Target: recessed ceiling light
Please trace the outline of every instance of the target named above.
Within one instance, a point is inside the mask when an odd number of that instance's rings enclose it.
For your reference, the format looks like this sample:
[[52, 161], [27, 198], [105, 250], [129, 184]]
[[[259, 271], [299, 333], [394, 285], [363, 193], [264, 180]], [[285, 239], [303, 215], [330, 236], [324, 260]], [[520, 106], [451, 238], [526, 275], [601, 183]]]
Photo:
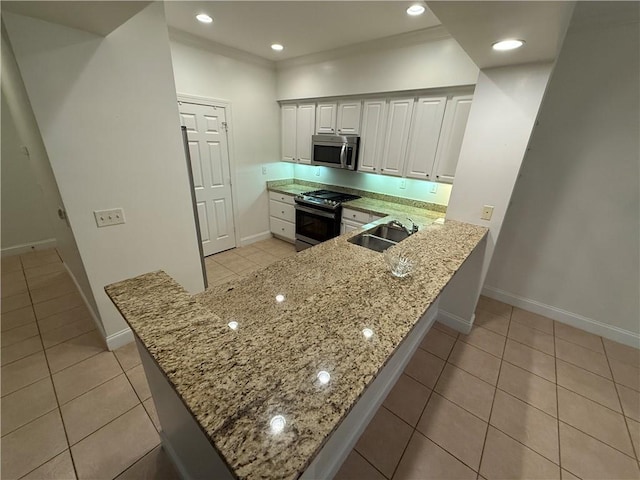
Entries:
[[202, 23], [208, 24], [213, 22], [213, 18], [207, 14], [201, 13], [196, 16], [196, 19]]
[[523, 40], [513, 39], [507, 39], [494, 43], [492, 46], [493, 49], [499, 51], [506, 51], [515, 49], [519, 48], [524, 45], [525, 42]]
[[284, 46], [280, 44], [272, 44], [271, 47], [274, 51], [282, 51], [284, 48]]
[[413, 16], [417, 16], [422, 14], [425, 12], [425, 8], [423, 5], [419, 4], [415, 4], [413, 5], [412, 5], [406, 10], [407, 14]]

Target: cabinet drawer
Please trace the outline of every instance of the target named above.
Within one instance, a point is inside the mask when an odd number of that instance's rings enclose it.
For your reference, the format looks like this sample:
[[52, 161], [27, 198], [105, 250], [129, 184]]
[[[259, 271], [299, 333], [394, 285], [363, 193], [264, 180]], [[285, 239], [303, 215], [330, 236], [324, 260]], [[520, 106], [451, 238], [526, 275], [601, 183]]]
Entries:
[[342, 218], [345, 220], [349, 220], [353, 222], [358, 222], [364, 224], [370, 223], [370, 214], [368, 213], [358, 211], [345, 208], [343, 209]]
[[294, 223], [295, 221], [295, 209], [294, 205], [273, 200], [270, 200], [269, 211], [271, 216]]
[[290, 240], [295, 240], [295, 224], [272, 216], [270, 218], [270, 229], [273, 234], [277, 235]]
[[294, 205], [294, 196], [292, 195], [285, 194], [274, 192], [270, 191], [272, 192], [269, 192], [269, 196], [270, 200], [273, 200], [289, 204]]

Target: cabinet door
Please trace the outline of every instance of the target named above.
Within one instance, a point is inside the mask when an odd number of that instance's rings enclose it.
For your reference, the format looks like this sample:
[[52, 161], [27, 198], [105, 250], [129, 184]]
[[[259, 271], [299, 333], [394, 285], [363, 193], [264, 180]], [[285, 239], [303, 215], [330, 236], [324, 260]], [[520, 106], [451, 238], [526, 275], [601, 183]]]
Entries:
[[312, 155], [312, 137], [315, 125], [315, 104], [307, 104], [305, 105], [299, 105], [297, 113], [297, 135], [296, 143], [297, 161], [300, 163], [310, 164]]
[[363, 224], [359, 224], [352, 222], [346, 221], [341, 224], [341, 233], [346, 233], [354, 231], [359, 229], [362, 225]]
[[282, 161], [296, 162], [296, 135], [297, 123], [296, 119], [297, 109], [297, 105], [283, 105], [281, 108], [281, 133], [282, 137], [281, 141], [282, 155]]
[[379, 171], [380, 165], [380, 161], [384, 145], [384, 133], [387, 107], [386, 100], [381, 99], [375, 100], [365, 100], [362, 119], [362, 130], [359, 149], [359, 162], [357, 167], [358, 171], [369, 172], [375, 172]]
[[406, 176], [421, 179], [431, 179], [432, 172], [436, 157], [436, 153], [445, 111], [446, 97], [419, 97], [416, 103], [412, 120], [407, 159], [407, 167]]
[[360, 133], [360, 121], [362, 101], [352, 101], [350, 102], [341, 102], [338, 104], [337, 123], [337, 130], [339, 135], [356, 135]]
[[325, 103], [323, 104], [318, 104], [316, 115], [316, 134], [336, 134], [336, 119], [337, 103]]
[[435, 180], [440, 182], [453, 183], [454, 178], [465, 130], [472, 102], [472, 95], [461, 95], [459, 96], [453, 96], [447, 103], [443, 124], [436, 157], [435, 174]]
[[381, 173], [391, 175], [402, 176], [403, 174], [412, 114], [414, 103], [414, 98], [408, 99], [393, 99], [389, 102], [385, 140], [385, 144], [383, 153]]

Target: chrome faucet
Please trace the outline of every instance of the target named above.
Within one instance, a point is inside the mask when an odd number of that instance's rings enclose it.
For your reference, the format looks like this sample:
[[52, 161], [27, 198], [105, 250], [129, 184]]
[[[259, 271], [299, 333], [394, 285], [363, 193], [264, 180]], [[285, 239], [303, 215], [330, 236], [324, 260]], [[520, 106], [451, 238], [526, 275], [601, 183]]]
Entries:
[[388, 223], [389, 226], [395, 226], [400, 228], [407, 232], [408, 235], [412, 235], [412, 234], [417, 232], [418, 231], [418, 227], [413, 220], [407, 217], [407, 220], [412, 223], [411, 224], [411, 228], [410, 228], [406, 226], [398, 220], [393, 220], [389, 222]]

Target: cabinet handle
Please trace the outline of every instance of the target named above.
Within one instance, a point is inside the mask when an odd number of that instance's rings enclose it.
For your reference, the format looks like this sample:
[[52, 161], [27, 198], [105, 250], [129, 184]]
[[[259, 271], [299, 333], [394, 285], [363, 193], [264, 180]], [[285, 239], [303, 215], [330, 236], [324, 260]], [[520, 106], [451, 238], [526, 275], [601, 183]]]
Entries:
[[438, 175], [436, 175], [436, 178], [440, 178], [440, 176]]
[[356, 218], [357, 215], [355, 214], [351, 215], [354, 217], [352, 218]]
[[286, 212], [282, 211], [280, 212], [283, 214]]
[[286, 230], [283, 228], [280, 229], [284, 232]]

